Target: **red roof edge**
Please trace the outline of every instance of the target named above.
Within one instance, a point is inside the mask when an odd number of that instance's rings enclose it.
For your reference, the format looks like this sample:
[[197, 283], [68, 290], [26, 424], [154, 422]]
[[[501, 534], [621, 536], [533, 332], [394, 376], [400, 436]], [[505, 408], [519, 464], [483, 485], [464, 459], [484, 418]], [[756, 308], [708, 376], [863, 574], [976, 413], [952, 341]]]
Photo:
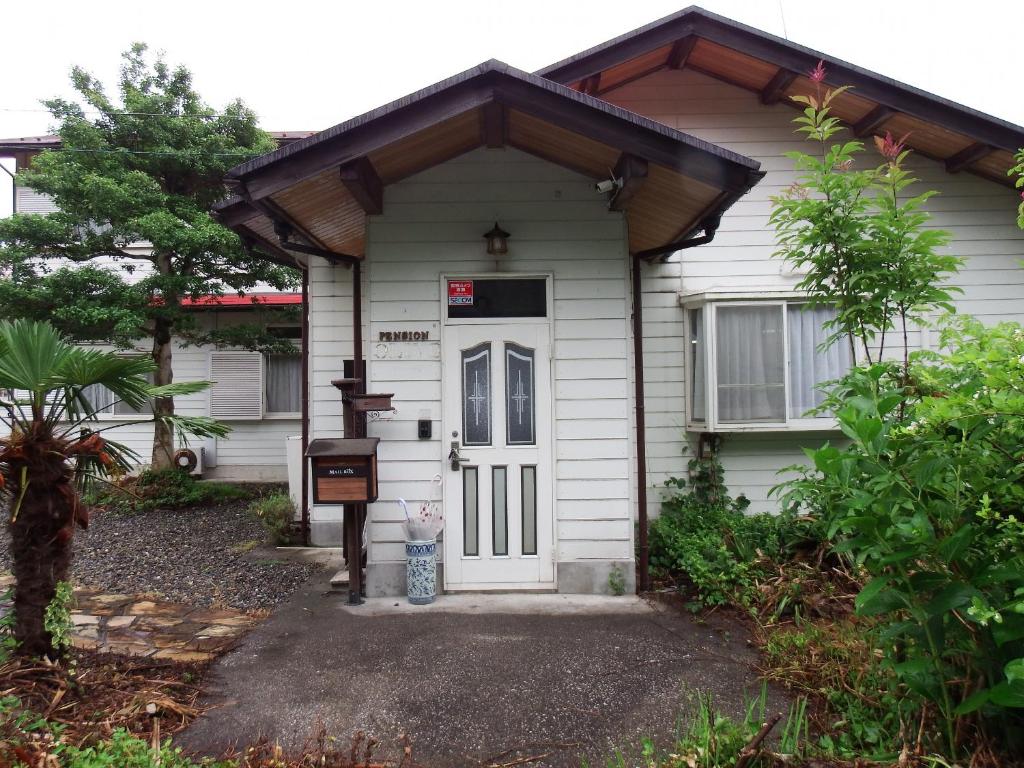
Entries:
[[182, 299], [181, 306], [191, 308], [243, 308], [255, 306], [280, 306], [301, 305], [302, 297], [300, 293], [253, 293], [242, 295], [226, 295], [220, 296], [214, 295], [202, 296], [195, 299], [187, 298]]

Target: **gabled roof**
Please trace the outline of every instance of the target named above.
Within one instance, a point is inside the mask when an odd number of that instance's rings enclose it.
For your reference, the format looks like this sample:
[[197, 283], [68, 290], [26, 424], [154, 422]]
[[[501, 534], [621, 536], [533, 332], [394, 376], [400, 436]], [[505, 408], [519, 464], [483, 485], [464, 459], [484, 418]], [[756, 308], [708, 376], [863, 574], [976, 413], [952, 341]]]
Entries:
[[859, 137], [889, 131], [898, 136], [909, 133], [907, 144], [924, 156], [944, 162], [951, 172], [967, 170], [1008, 185], [1007, 175], [1015, 151], [1024, 146], [1024, 127], [1005, 121], [713, 13], [696, 6], [692, 6], [541, 69], [536, 74], [598, 96], [661, 69], [686, 67], [759, 94], [763, 103], [790, 102], [789, 96], [814, 93], [815, 88], [805, 75], [823, 59], [829, 86], [853, 85], [853, 89], [833, 102], [833, 113], [845, 121]]
[[611, 203], [626, 211], [630, 229], [630, 248], [634, 253], [675, 242], [715, 218], [762, 177], [759, 162], [493, 59], [422, 90], [234, 168], [226, 178], [240, 193], [217, 207], [222, 221], [265, 248], [277, 249], [282, 226], [316, 249], [361, 259], [365, 249], [365, 215], [381, 212], [383, 187], [476, 148], [511, 146], [596, 179], [608, 178], [610, 168], [629, 182]]

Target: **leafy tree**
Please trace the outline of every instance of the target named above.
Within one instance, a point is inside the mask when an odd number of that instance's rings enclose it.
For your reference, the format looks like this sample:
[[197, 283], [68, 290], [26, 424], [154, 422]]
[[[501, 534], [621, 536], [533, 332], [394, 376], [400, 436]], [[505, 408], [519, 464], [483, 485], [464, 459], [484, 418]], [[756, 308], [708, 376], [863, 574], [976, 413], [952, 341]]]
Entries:
[[[182, 303], [184, 299], [231, 292], [244, 293], [263, 283], [282, 290], [294, 286], [294, 272], [274, 264], [247, 249], [237, 235], [214, 220], [208, 211], [225, 193], [221, 178], [230, 167], [274, 148], [273, 140], [257, 126], [256, 115], [238, 100], [218, 113], [205, 104], [194, 89], [190, 72], [182, 66], [171, 69], [160, 56], [149, 62], [144, 44], [135, 44], [124, 56], [118, 88], [121, 102], [110, 100], [99, 81], [77, 67], [70, 78], [83, 104], [57, 99], [45, 102], [59, 126], [61, 149], [41, 153], [18, 177], [19, 183], [52, 196], [60, 211], [46, 215], [19, 214], [0, 222], [0, 268], [10, 279], [0, 282], [2, 316], [49, 320], [75, 341], [105, 341], [127, 348], [142, 339], [151, 339], [155, 383], [160, 387], [173, 382], [172, 335], [196, 343], [220, 343], [220, 335], [202, 329]], [[157, 418], [151, 462], [155, 468], [169, 467], [174, 451], [172, 395], [158, 395], [154, 407]], [[232, 341], [244, 340], [251, 348], [280, 349], [286, 343], [256, 331], [235, 331]]]
[[845, 336], [855, 356], [859, 352], [869, 364], [884, 357], [889, 332], [900, 333], [904, 371], [909, 365], [908, 323], [923, 323], [938, 309], [952, 310], [950, 298], [958, 289], [943, 285], [944, 278], [957, 272], [960, 260], [937, 251], [950, 240], [947, 232], [925, 228], [929, 215], [921, 209], [935, 191], [900, 198], [916, 180], [902, 165], [910, 152], [890, 135], [874, 140], [884, 163], [876, 167], [858, 168], [855, 162], [865, 149], [861, 141], [830, 143], [844, 128], [831, 113], [831, 102], [848, 88], [820, 90], [826, 72], [821, 64], [809, 76], [818, 86], [817, 96], [795, 97], [806, 108], [795, 120], [798, 132], [819, 145], [819, 153], [789, 152], [801, 175], [787, 193], [775, 198], [771, 221], [776, 228], [779, 248], [776, 254], [807, 274], [797, 286], [807, 292], [810, 305], [833, 305], [838, 315], [832, 323], [833, 341]]
[[[5, 495], [10, 511], [9, 527], [16, 585], [14, 598], [15, 632], [19, 652], [29, 656], [60, 655], [46, 626], [46, 610], [55, 597], [58, 583], [66, 581], [72, 554], [71, 542], [76, 524], [86, 527], [89, 515], [80, 494], [94, 480], [126, 471], [137, 458], [128, 448], [101, 434], [120, 425], [105, 425], [96, 431], [89, 426], [96, 421], [96, 410], [88, 399], [86, 388], [98, 384], [110, 390], [116, 400], [137, 409], [152, 400], [194, 393], [208, 386], [205, 381], [151, 386], [146, 377], [156, 365], [144, 356], [127, 357], [74, 345], [46, 323], [18, 320], [0, 322], [0, 424], [10, 433], [0, 440], [0, 494]], [[199, 437], [224, 436], [228, 429], [207, 417], [184, 417], [166, 413], [155, 415], [153, 421]]]
[[[940, 748], [948, 759], [995, 742], [1018, 752], [1024, 704], [1024, 535], [1020, 520], [1024, 474], [1024, 329], [1013, 323], [988, 329], [967, 318], [947, 320], [939, 352], [911, 352], [906, 327], [950, 306], [951, 287], [943, 285], [960, 260], [937, 253], [949, 235], [929, 228], [923, 206], [933, 193], [907, 196], [914, 180], [902, 165], [909, 152], [889, 135], [875, 140], [884, 162], [875, 168], [856, 169], [861, 142], [830, 143], [841, 129], [829, 106], [844, 89], [820, 92], [825, 70], [820, 66], [810, 76], [820, 86], [817, 95], [805, 99], [798, 130], [820, 145], [820, 154], [791, 153], [801, 174], [791, 192], [776, 199], [772, 219], [778, 230], [780, 256], [808, 272], [800, 284], [814, 303], [838, 305], [832, 339], [845, 336], [864, 363], [834, 385], [823, 408], [835, 414], [844, 442], [806, 451], [811, 466], [791, 467], [799, 476], [781, 485], [786, 509], [809, 511], [825, 523], [832, 548], [871, 577], [856, 599], [858, 614], [876, 617], [880, 628], [872, 637], [892, 677], [902, 722], [927, 746]], [[887, 333], [900, 333], [901, 361], [884, 360]]]

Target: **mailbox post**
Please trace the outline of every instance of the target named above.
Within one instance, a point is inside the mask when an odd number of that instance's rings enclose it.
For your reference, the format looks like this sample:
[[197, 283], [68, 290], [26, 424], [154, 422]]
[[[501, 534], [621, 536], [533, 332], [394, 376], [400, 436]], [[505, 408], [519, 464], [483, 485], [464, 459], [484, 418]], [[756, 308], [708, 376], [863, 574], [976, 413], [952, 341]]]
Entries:
[[392, 411], [391, 394], [368, 394], [358, 392], [361, 379], [347, 378], [331, 382], [342, 393], [344, 438], [317, 439], [310, 442], [305, 455], [309, 459], [313, 485], [313, 504], [344, 504], [344, 547], [349, 573], [349, 604], [362, 603], [362, 532], [366, 517], [366, 505], [378, 499], [377, 450], [380, 438], [366, 438], [366, 413], [373, 411]]

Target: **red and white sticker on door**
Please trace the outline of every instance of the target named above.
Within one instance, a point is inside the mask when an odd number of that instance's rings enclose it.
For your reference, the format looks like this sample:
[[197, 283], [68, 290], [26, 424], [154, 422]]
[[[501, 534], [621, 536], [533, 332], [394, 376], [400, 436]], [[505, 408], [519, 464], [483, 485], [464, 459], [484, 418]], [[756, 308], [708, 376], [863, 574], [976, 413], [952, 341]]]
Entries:
[[465, 305], [472, 306], [474, 302], [474, 286], [473, 281], [463, 281], [449, 280], [447, 284], [448, 286], [448, 306], [454, 306]]

